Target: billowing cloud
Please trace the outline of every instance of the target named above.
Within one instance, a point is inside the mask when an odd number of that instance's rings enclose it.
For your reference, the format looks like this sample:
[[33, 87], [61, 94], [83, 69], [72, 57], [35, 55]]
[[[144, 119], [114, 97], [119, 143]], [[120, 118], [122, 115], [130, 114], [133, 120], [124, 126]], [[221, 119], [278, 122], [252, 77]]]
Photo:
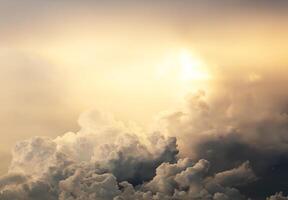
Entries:
[[239, 73], [239, 77], [231, 73], [231, 77], [222, 77], [221, 81], [214, 83], [215, 89], [213, 92], [200, 91], [187, 97], [187, 105], [182, 109], [170, 112], [161, 117], [162, 129], [169, 135], [173, 135], [177, 136], [180, 152], [184, 156], [190, 157], [194, 160], [201, 159], [209, 160], [211, 164], [210, 173], [217, 173], [237, 167], [242, 163], [248, 161], [259, 179], [250, 184], [237, 187], [247, 196], [264, 199], [266, 196], [271, 195], [278, 191], [287, 191], [287, 186], [286, 182], [288, 178], [287, 170], [288, 158], [287, 134], [288, 132], [288, 114], [287, 106], [288, 94], [283, 88], [288, 78], [270, 71], [266, 73], [257, 74], [257, 79], [251, 80], [251, 73], [247, 73], [247, 77], [243, 77], [243, 72]]
[[[0, 200], [14, 200], [93, 200], [189, 200], [193, 199], [216, 200], [269, 199], [267, 200], [285, 199], [288, 176], [286, 171], [288, 165], [287, 130], [288, 124], [287, 105], [288, 95], [268, 85], [271, 80], [267, 79], [262, 75], [258, 75], [253, 78], [249, 74], [244, 80], [228, 85], [217, 83], [213, 94], [201, 91], [188, 97], [186, 106], [182, 109], [167, 113], [161, 116], [158, 126], [157, 131], [146, 132], [132, 124], [115, 120], [111, 115], [95, 110], [83, 113], [79, 119], [80, 130], [75, 133], [69, 132], [54, 139], [42, 137], [35, 137], [17, 143], [12, 153], [13, 157], [8, 174], [0, 178]], [[283, 84], [283, 79], [278, 81]], [[276, 87], [282, 88], [281, 84]], [[261, 89], [266, 85], [265, 90]]]
[[216, 199], [246, 199], [235, 187], [243, 184], [253, 182], [256, 178], [247, 161], [238, 167], [212, 175], [209, 174], [210, 164], [207, 160], [194, 161], [188, 158], [179, 158], [177, 146], [175, 137], [165, 137], [159, 133], [144, 134], [133, 131], [133, 127], [115, 120], [110, 116], [97, 111], [90, 111], [80, 117], [79, 123], [82, 127], [78, 133], [67, 133], [54, 139], [42, 137], [36, 137], [17, 143], [13, 151], [13, 158], [8, 174], [0, 178], [0, 199], [31, 200], [45, 199], [50, 200], [89, 200], [95, 199], [100, 200], [159, 199]]

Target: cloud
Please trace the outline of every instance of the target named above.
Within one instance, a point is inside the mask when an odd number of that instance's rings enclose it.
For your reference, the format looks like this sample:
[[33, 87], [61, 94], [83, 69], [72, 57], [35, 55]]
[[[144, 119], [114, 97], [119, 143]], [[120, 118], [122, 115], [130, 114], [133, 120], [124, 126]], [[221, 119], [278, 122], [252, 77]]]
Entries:
[[0, 109], [1, 132], [7, 134], [7, 137], [2, 137], [1, 141], [0, 152], [1, 161], [0, 170], [0, 174], [7, 173], [8, 165], [10, 161], [10, 152], [11, 148], [17, 141], [37, 135], [40, 136], [55, 136], [66, 130], [73, 130], [77, 128], [76, 122], [78, 109], [72, 108], [73, 101], [68, 102], [65, 100], [67, 97], [67, 89], [63, 84], [67, 80], [59, 72], [57, 67], [44, 57], [12, 48], [6, 48], [4, 46], [0, 48], [0, 76], [1, 82], [0, 87], [1, 93], [0, 100], [2, 105]]
[[283, 196], [283, 193], [281, 192], [279, 193], [275, 193], [277, 194], [270, 196], [272, 197], [267, 198], [267, 200], [287, 200], [288, 198], [288, 197]]
[[96, 111], [90, 111], [81, 116], [79, 122], [82, 129], [76, 133], [67, 133], [54, 139], [42, 137], [36, 137], [26, 140], [17, 143], [13, 151], [13, 158], [8, 174], [0, 178], [0, 199], [31, 200], [45, 199], [50, 200], [89, 200], [95, 199], [99, 200], [160, 199], [222, 199], [246, 199], [234, 186], [254, 181], [255, 176], [247, 161], [237, 168], [212, 175], [209, 174], [210, 162], [205, 160], [194, 161], [188, 158], [178, 158], [177, 141], [175, 137], [166, 137], [157, 132], [144, 134], [132, 131], [134, 127], [115, 120], [112, 116]]
[[248, 182], [252, 182], [256, 180], [256, 177], [250, 166], [249, 162], [246, 162], [237, 168], [218, 173], [215, 175], [214, 180], [217, 183], [224, 186], [235, 186], [244, 185]]
[[288, 80], [282, 75], [269, 71], [258, 76], [262, 78], [256, 81], [249, 81], [249, 72], [246, 77], [241, 73], [237, 76], [233, 73], [219, 81], [214, 81], [214, 90], [208, 92], [202, 91], [192, 94], [187, 97], [186, 105], [182, 108], [171, 112], [165, 113], [160, 116], [160, 129], [168, 135], [177, 137], [181, 155], [190, 157], [194, 160], [201, 159], [209, 160], [211, 164], [210, 173], [217, 173], [234, 168], [247, 161], [249, 162], [258, 179], [243, 186], [238, 186], [239, 190], [247, 196], [262, 199], [279, 191], [287, 191], [285, 182], [288, 178], [288, 174], [286, 171], [288, 164], [288, 148], [287, 144], [288, 122], [288, 113], [287, 106], [288, 94], [283, 87]]
[[161, 116], [156, 131], [146, 132], [131, 124], [114, 119], [112, 115], [95, 110], [86, 112], [80, 116], [79, 121], [80, 129], [77, 133], [69, 132], [54, 139], [42, 137], [36, 137], [18, 142], [13, 151], [13, 157], [8, 174], [0, 178], [0, 199], [31, 200], [54, 200], [58, 199], [63, 200], [135, 200], [188, 200], [192, 199], [215, 200], [243, 200], [251, 198], [256, 199], [286, 199], [285, 195], [276, 192], [285, 190], [288, 177], [287, 169], [288, 165], [287, 148], [287, 128], [288, 122], [286, 94], [275, 90], [275, 86], [262, 89], [267, 83], [264, 75], [257, 81], [248, 81], [250, 72], [239, 86], [237, 80], [228, 86], [219, 84], [212, 96], [204, 90], [189, 96], [185, 107]]
[[1, 178], [0, 183], [0, 187], [1, 189], [5, 187], [6, 185], [13, 184], [21, 184], [26, 181], [27, 178], [24, 176], [20, 174], [8, 174], [10, 175], [6, 175], [2, 177]]

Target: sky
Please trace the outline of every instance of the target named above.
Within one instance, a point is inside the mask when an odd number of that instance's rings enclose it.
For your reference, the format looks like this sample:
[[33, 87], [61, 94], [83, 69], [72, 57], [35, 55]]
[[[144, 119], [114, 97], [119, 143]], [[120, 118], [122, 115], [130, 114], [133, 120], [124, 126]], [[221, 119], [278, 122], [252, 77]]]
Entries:
[[[116, 181], [127, 181], [133, 186], [144, 183], [141, 192], [149, 191], [172, 195], [169, 187], [156, 189], [165, 175], [160, 169], [173, 167], [179, 168], [171, 185], [179, 184], [178, 190], [186, 191], [188, 186], [190, 192], [187, 197], [176, 197], [181, 199], [190, 198], [201, 184], [215, 199], [242, 199], [242, 194], [256, 199], [268, 197], [272, 200], [282, 195], [275, 192], [284, 192], [283, 197], [288, 194], [285, 184], [288, 176], [284, 169], [288, 162], [286, 141], [288, 128], [287, 111], [288, 53], [288, 0], [178, 0], [140, 1], [124, 0], [120, 1], [64, 0], [0, 0], [0, 129], [1, 133], [0, 152], [0, 173], [4, 178], [0, 179], [0, 197], [11, 199], [9, 191], [15, 189], [29, 199], [40, 198], [23, 192], [20, 184], [28, 184], [33, 194], [34, 180], [40, 177], [46, 181], [51, 180], [48, 162], [54, 163], [55, 155], [62, 153], [69, 156], [61, 161], [74, 162], [73, 168], [80, 168], [85, 172], [70, 171], [71, 177], [63, 176], [67, 183], [77, 176], [84, 179], [89, 173], [85, 167], [78, 165], [82, 158], [89, 164], [96, 162], [103, 167], [97, 168], [97, 176], [107, 176]], [[129, 159], [136, 159], [136, 169], [146, 166], [147, 175], [137, 171], [121, 177], [121, 169], [111, 168], [111, 162], [117, 159], [111, 155], [107, 160], [103, 155], [111, 150], [109, 145], [114, 146]], [[176, 175], [192, 167], [203, 170], [210, 169], [195, 186], [195, 190]], [[63, 199], [68, 199], [68, 191], [73, 189], [71, 185], [60, 187], [62, 193], [46, 194], [49, 200], [58, 195]], [[101, 198], [125, 198], [126, 193], [117, 189], [113, 181], [115, 193]], [[135, 155], [129, 155], [129, 149], [135, 141], [144, 149], [137, 149]], [[158, 146], [154, 148], [149, 138], [152, 132], [157, 132]], [[238, 185], [237, 173], [243, 173], [248, 185]], [[82, 141], [87, 141], [93, 150], [81, 150]], [[41, 160], [34, 151], [43, 152], [50, 160]], [[207, 186], [217, 182], [223, 188], [216, 191]], [[31, 167], [35, 169], [36, 178], [32, 181], [28, 172]], [[236, 188], [240, 194], [231, 192], [226, 188]], [[140, 157], [148, 163], [137, 163]], [[132, 171], [133, 165], [127, 161], [124, 165], [130, 166]], [[57, 169], [62, 170], [66, 167], [56, 165]], [[78, 191], [75, 197], [86, 194]], [[125, 136], [126, 132], [133, 132], [132, 136]], [[121, 145], [119, 134], [126, 145]], [[174, 144], [170, 137], [177, 138]], [[167, 148], [172, 155], [165, 154]], [[236, 149], [242, 149], [242, 153], [237, 153]], [[14, 175], [20, 171], [22, 175]], [[34, 167], [36, 161], [40, 164]]]

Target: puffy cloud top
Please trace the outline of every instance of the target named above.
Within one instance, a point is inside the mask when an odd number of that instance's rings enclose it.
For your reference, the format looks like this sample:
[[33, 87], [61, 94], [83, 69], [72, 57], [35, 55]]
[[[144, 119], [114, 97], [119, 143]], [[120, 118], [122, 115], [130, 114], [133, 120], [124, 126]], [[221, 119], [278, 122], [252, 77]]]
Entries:
[[194, 161], [188, 158], [178, 158], [177, 140], [173, 137], [165, 137], [159, 133], [145, 134], [133, 132], [131, 127], [113, 119], [112, 117], [97, 111], [92, 111], [85, 114], [80, 118], [81, 130], [77, 133], [67, 133], [55, 139], [36, 137], [17, 143], [13, 151], [13, 159], [8, 174], [0, 179], [0, 199], [30, 200], [93, 200], [127, 200], [132, 199], [147, 200], [153, 199], [157, 200], [194, 199], [242, 199], [246, 198], [236, 189], [231, 187], [256, 180], [248, 161], [237, 168], [211, 175], [209, 174], [210, 162], [205, 160]]

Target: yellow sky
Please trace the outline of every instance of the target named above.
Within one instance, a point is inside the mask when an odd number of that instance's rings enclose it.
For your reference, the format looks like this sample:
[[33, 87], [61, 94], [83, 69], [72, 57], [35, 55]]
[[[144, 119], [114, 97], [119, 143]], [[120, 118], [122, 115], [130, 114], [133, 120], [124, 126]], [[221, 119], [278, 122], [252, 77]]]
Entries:
[[[83, 110], [95, 107], [108, 111], [125, 120], [133, 120], [143, 125], [149, 124], [158, 112], [177, 105], [188, 91], [212, 87], [211, 81], [226, 71], [239, 71], [244, 68], [245, 73], [233, 73], [235, 77], [247, 77], [254, 80], [259, 78], [262, 71], [287, 67], [288, 38], [287, 17], [281, 7], [265, 1], [262, 7], [257, 7], [260, 1], [255, 1], [256, 7], [245, 1], [248, 5], [217, 4], [208, 1], [202, 5], [197, 1], [178, 3], [172, 1], [154, 3], [149, 1], [145, 3], [125, 1], [121, 4], [112, 1], [107, 3], [85, 1], [81, 4], [74, 1], [49, 2], [31, 0], [15, 3], [2, 0], [0, 26], [1, 35], [0, 44], [1, 111], [0, 119], [2, 135], [7, 135], [1, 145], [0, 154], [7, 160], [9, 150], [15, 141], [35, 135], [55, 136], [69, 130], [77, 129], [77, 117]], [[8, 165], [3, 164], [2, 171]]]

